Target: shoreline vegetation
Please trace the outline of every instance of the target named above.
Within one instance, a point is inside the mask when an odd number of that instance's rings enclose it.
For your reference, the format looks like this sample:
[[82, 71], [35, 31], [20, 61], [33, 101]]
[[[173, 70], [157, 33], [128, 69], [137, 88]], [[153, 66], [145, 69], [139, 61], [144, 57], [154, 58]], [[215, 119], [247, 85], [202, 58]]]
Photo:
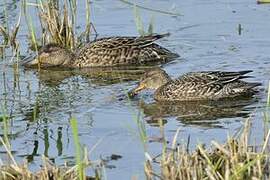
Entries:
[[[250, 137], [251, 129], [251, 118], [245, 120], [246, 121], [237, 137], [232, 137], [228, 136], [226, 142], [221, 144], [215, 141], [211, 141], [211, 145], [210, 148], [206, 148], [202, 145], [198, 144], [194, 151], [190, 151], [187, 146], [179, 145], [177, 142], [177, 138], [179, 131], [176, 132], [171, 148], [166, 148], [157, 160], [155, 159], [151, 161], [147, 160], [145, 163], [145, 172], [147, 179], [156, 179], [154, 178], [163, 179], [202, 179], [229, 180], [233, 179], [237, 180], [246, 179], [270, 179], [269, 169], [270, 165], [269, 162], [270, 158], [269, 149], [269, 142], [270, 130], [267, 132], [261, 145], [251, 145], [249, 142], [251, 141]], [[155, 163], [159, 164], [159, 170], [157, 174], [153, 169]]]
[[[45, 180], [52, 179], [59, 180], [57, 179], [66, 180], [72, 179], [89, 180], [99, 180], [104, 179], [103, 174], [106, 163], [107, 162], [101, 159], [96, 161], [90, 161], [88, 158], [88, 152], [91, 152], [92, 150], [88, 151], [87, 149], [82, 147], [79, 141], [79, 134], [77, 122], [75, 118], [70, 119], [70, 124], [72, 131], [74, 144], [76, 151], [75, 157], [76, 161], [75, 165], [71, 167], [66, 165], [58, 166], [54, 165], [48, 158], [42, 155], [43, 165], [41, 169], [35, 172], [30, 171], [26, 162], [21, 164], [17, 163], [15, 159], [12, 154], [10, 144], [7, 135], [4, 139], [0, 136], [0, 142], [3, 146], [6, 152], [7, 156], [7, 162], [12, 162], [4, 165], [3, 161], [0, 157], [0, 179], [7, 180]], [[86, 169], [91, 169], [94, 175], [92, 176], [86, 175]]]
[[[154, 158], [150, 156], [145, 148], [145, 159], [144, 168], [146, 179], [152, 180], [153, 179], [212, 179], [229, 180], [233, 179], [237, 180], [246, 179], [269, 179], [270, 175], [269, 171], [270, 163], [269, 145], [270, 129], [266, 132], [261, 145], [254, 145], [250, 143], [251, 123], [251, 119], [248, 118], [239, 133], [234, 137], [228, 136], [227, 141], [221, 144], [215, 141], [211, 141], [211, 147], [207, 149], [204, 145], [198, 144], [194, 150], [190, 150], [188, 145], [179, 144], [177, 141], [180, 130], [176, 132], [169, 148], [167, 145], [167, 140], [163, 136], [163, 148], [162, 153]], [[0, 165], [0, 179], [14, 180], [21, 179], [39, 179], [43, 180], [52, 179], [81, 179], [79, 180], [93, 179], [97, 180], [102, 179], [106, 179], [105, 164], [102, 160], [96, 161], [92, 161], [88, 160], [87, 151], [85, 148], [83, 158], [81, 155], [77, 125], [77, 121], [74, 117], [71, 121], [71, 125], [74, 138], [74, 142], [76, 147], [76, 165], [72, 167], [64, 166], [55, 166], [45, 157], [43, 157], [43, 166], [38, 172], [31, 172], [28, 168], [27, 164], [18, 165], [11, 153], [8, 146], [1, 137], [0, 139], [5, 148], [10, 160], [12, 163], [8, 165]], [[91, 169], [94, 175], [90, 176], [86, 175], [86, 170]], [[159, 128], [163, 129], [162, 124]], [[141, 143], [148, 143], [146, 141]], [[144, 144], [145, 147], [148, 145]]]
[[[136, 119], [140, 135], [145, 151], [145, 161], [144, 168], [146, 179], [218, 179], [222, 180], [237, 179], [266, 179], [270, 178], [269, 139], [270, 133], [269, 129], [265, 135], [264, 140], [260, 146], [250, 144], [251, 120], [247, 118], [240, 133], [235, 137], [228, 137], [226, 142], [221, 144], [215, 141], [211, 141], [211, 148], [206, 148], [200, 144], [196, 146], [195, 150], [190, 150], [187, 146], [177, 144], [178, 130], [169, 148], [163, 135], [163, 147], [162, 152], [157, 158], [151, 158], [147, 151], [146, 145], [147, 141], [146, 132], [142, 120]], [[46, 4], [44, 1], [35, 1], [38, 3], [30, 3], [26, 0], [23, 0], [21, 4], [21, 11], [16, 24], [11, 28], [8, 22], [8, 11], [4, 7], [5, 23], [0, 25], [0, 33], [3, 37], [4, 41], [0, 46], [0, 53], [3, 58], [6, 48], [12, 48], [13, 58], [17, 58], [17, 65], [13, 67], [18, 69], [18, 62], [20, 58], [20, 45], [16, 38], [20, 27], [21, 18], [24, 17], [27, 23], [29, 43], [29, 47], [37, 53], [39, 48], [43, 45], [49, 42], [54, 42], [68, 48], [73, 49], [90, 40], [91, 35], [96, 34], [96, 30], [90, 20], [90, 0], [85, 0], [85, 15], [86, 23], [83, 32], [78, 33], [76, 29], [77, 9], [77, 0], [64, 0], [62, 5], [59, 4], [59, 0], [48, 0]], [[4, 164], [0, 158], [0, 179], [14, 180], [21, 179], [39, 179], [43, 180], [52, 179], [93, 179], [97, 180], [106, 178], [105, 167], [103, 160], [94, 161], [90, 161], [87, 154], [88, 150], [80, 145], [78, 133], [77, 121], [74, 117], [70, 120], [76, 152], [76, 165], [72, 167], [64, 166], [59, 167], [54, 165], [45, 157], [43, 157], [43, 166], [38, 172], [33, 172], [28, 169], [27, 163], [19, 164], [12, 155], [8, 134], [9, 130], [9, 119], [5, 112], [7, 108], [1, 107], [3, 116], [0, 117], [0, 121], [3, 125], [4, 137], [0, 137], [1, 143], [5, 148], [10, 164]], [[153, 21], [151, 20], [148, 29], [145, 33], [138, 9], [139, 8], [175, 16], [179, 16], [180, 14], [138, 6], [126, 0], [119, 0], [129, 5], [134, 6], [135, 20], [138, 31], [142, 34], [153, 33]], [[40, 29], [34, 28], [33, 21], [27, 12], [29, 8], [35, 8], [40, 22]], [[89, 167], [93, 173], [90, 177], [86, 173]], [[37, 36], [37, 30], [42, 32], [40, 37]], [[160, 123], [161, 132], [163, 132], [163, 125]], [[268, 107], [269, 105], [269, 96], [268, 94]], [[269, 122], [267, 118], [263, 121]]]

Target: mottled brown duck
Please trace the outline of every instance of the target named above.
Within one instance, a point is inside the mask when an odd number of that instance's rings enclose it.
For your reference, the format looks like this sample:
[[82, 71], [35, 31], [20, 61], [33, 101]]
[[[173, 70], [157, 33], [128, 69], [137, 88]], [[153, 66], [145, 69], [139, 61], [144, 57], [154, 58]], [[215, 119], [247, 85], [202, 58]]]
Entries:
[[250, 97], [256, 93], [255, 87], [261, 85], [260, 83], [256, 83], [246, 82], [241, 79], [251, 77], [245, 75], [253, 71], [246, 71], [230, 72], [214, 71], [194, 72], [188, 73], [174, 80], [171, 79], [167, 73], [163, 70], [159, 69], [155, 69], [146, 73], [145, 75], [139, 83], [137, 87], [130, 91], [129, 94], [132, 97], [140, 91], [144, 89], [155, 89], [154, 99], [158, 101], [187, 101], [210, 100], [218, 100], [230, 98], [244, 97]]
[[143, 65], [149, 63], [164, 63], [179, 56], [155, 43], [155, 41], [169, 35], [168, 33], [166, 34], [160, 34], [146, 36], [134, 37], [111, 37], [99, 39], [85, 45], [81, 48], [77, 49], [73, 52], [67, 49], [63, 48], [58, 45], [54, 44], [48, 44], [41, 48], [38, 54], [38, 58], [25, 62], [24, 65], [28, 67], [36, 66], [40, 65], [40, 67], [49, 67], [53, 66], [62, 67], [76, 68], [91, 67], [106, 67], [110, 66], [133, 65]]

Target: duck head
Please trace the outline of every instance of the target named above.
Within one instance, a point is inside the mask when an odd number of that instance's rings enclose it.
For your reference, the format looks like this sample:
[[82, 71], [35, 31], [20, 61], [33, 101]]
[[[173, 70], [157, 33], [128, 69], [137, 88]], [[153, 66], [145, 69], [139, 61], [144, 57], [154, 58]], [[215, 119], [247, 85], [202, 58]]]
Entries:
[[73, 56], [72, 52], [56, 44], [47, 44], [39, 50], [38, 54], [35, 58], [30, 60], [23, 63], [24, 66], [29, 67], [38, 67], [40, 64], [40, 67], [52, 67], [61, 66], [65, 67], [70, 65], [73, 58]]
[[141, 91], [145, 89], [151, 89], [155, 90], [157, 89], [171, 80], [171, 79], [167, 73], [163, 70], [159, 68], [155, 69], [145, 73], [143, 77], [141, 79], [137, 86], [133, 89], [128, 92], [129, 97], [133, 97], [136, 95]]

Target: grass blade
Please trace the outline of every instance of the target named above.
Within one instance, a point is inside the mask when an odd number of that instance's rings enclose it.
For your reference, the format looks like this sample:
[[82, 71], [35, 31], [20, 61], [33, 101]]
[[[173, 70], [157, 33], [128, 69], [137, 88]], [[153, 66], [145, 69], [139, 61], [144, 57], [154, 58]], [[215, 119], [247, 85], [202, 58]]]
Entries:
[[76, 154], [76, 163], [78, 167], [78, 171], [79, 179], [82, 180], [84, 179], [84, 168], [82, 163], [81, 148], [79, 140], [78, 130], [78, 126], [77, 121], [75, 118], [71, 118], [70, 122], [72, 130], [74, 143], [75, 144]]

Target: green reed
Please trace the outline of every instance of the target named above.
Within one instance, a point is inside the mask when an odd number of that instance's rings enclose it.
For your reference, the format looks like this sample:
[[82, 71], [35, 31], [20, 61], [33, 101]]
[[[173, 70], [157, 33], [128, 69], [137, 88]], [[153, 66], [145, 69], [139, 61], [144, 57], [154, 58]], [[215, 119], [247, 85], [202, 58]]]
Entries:
[[4, 0], [4, 22], [5, 20], [4, 28], [1, 27], [2, 34], [4, 38], [5, 43], [3, 44], [7, 44], [8, 43], [9, 35], [9, 28], [8, 13], [7, 6], [7, 2], [8, 1]]
[[86, 6], [85, 12], [85, 16], [86, 22], [84, 31], [82, 32], [81, 33], [77, 38], [77, 47], [81, 46], [83, 44], [81, 43], [88, 42], [86, 43], [90, 42], [91, 28], [92, 27], [94, 31], [95, 35], [97, 33], [95, 28], [91, 21], [91, 13], [90, 0], [85, 0], [85, 8]]
[[73, 138], [76, 151], [76, 163], [78, 168], [78, 172], [79, 178], [81, 180], [83, 180], [85, 176], [84, 169], [84, 164], [83, 166], [82, 162], [81, 147], [79, 139], [78, 130], [77, 120], [75, 118], [71, 118], [70, 123], [72, 130], [73, 134]]
[[2, 108], [2, 113], [1, 117], [3, 124], [3, 133], [4, 141], [8, 148], [10, 148], [9, 137], [8, 138], [9, 134], [9, 123], [10, 123], [8, 115], [7, 117], [6, 109], [7, 108]]
[[[129, 96], [128, 95], [128, 91], [126, 91], [125, 94], [127, 95], [128, 101], [128, 105], [132, 114], [132, 118], [133, 122], [135, 122], [137, 128], [138, 129], [134, 131], [135, 135], [137, 132], [144, 150], [145, 155], [149, 155], [147, 153], [148, 148], [147, 147], [147, 143], [148, 139], [147, 135], [146, 126], [145, 122], [142, 117], [142, 112], [140, 110], [137, 112], [136, 112], [132, 109], [131, 100]], [[132, 128], [129, 129], [132, 130]]]
[[143, 36], [150, 35], [154, 33], [154, 16], [152, 15], [151, 19], [148, 26], [148, 30], [146, 32], [144, 26], [140, 13], [139, 8], [136, 6], [134, 6], [134, 16], [136, 27], [137, 30], [140, 35]]
[[19, 30], [21, 19], [21, 11], [20, 13], [16, 24], [12, 27], [10, 27], [10, 25], [8, 15], [7, 4], [6, 0], [4, 2], [4, 24], [0, 24], [0, 34], [2, 34], [4, 41], [2, 44], [2, 50], [3, 52], [0, 54], [4, 54], [4, 50], [6, 48], [11, 47], [13, 51], [17, 52], [19, 50], [18, 47], [19, 46], [16, 38]]
[[[75, 28], [76, 26], [77, 12], [77, 0], [69, 0], [70, 4], [69, 2], [71, 11], [72, 27]], [[76, 29], [73, 29], [75, 33], [76, 33], [75, 30]], [[67, 0], [65, 2], [67, 5]]]
[[38, 50], [38, 46], [39, 47], [36, 34], [36, 29], [34, 28], [33, 21], [31, 17], [28, 12], [28, 2], [27, 0], [23, 0], [22, 2], [22, 6], [23, 12], [27, 25], [29, 33], [30, 41], [30, 49], [33, 49], [37, 54]]
[[[88, 149], [84, 148], [84, 156], [82, 157], [81, 153], [81, 149], [78, 132], [79, 132], [76, 118], [71, 118], [70, 122], [72, 130], [75, 148], [76, 150], [76, 165], [72, 167], [62, 166], [56, 166], [51, 163], [48, 158], [45, 157], [47, 153], [46, 154], [46, 149], [43, 158], [42, 156], [43, 162], [43, 167], [38, 171], [33, 173], [29, 170], [27, 162], [21, 165], [15, 161], [15, 159], [12, 154], [10, 146], [8, 141], [4, 139], [4, 141], [0, 136], [0, 142], [5, 149], [7, 154], [11, 161], [12, 164], [0, 165], [0, 179], [8, 179], [6, 180], [13, 179], [38, 179], [42, 180], [55, 179], [63, 180], [76, 179], [84, 180], [89, 179], [93, 179], [98, 180], [102, 179], [102, 173], [100, 168], [104, 167], [101, 160], [97, 162], [97, 166], [94, 165], [96, 162], [92, 161], [88, 162], [87, 150]], [[86, 176], [85, 171], [85, 166], [90, 166], [93, 168], [95, 175], [93, 176]], [[45, 141], [48, 137], [48, 132], [47, 128], [44, 132]], [[5, 116], [2, 116], [4, 122]], [[45, 150], [47, 146], [45, 142]], [[1, 116], [0, 119], [1, 121]]]
[[86, 21], [85, 34], [86, 42], [89, 42], [90, 40], [91, 28], [90, 13], [90, 0], [85, 0], [86, 8]]
[[270, 80], [268, 83], [268, 87], [267, 98], [267, 107], [270, 107]]
[[7, 3], [7, 2], [8, 1], [4, 0], [4, 13], [5, 27], [6, 27], [8, 32], [9, 29], [8, 16]]
[[3, 81], [2, 86], [4, 87], [0, 87], [4, 90], [3, 95], [3, 100], [2, 100], [0, 105], [1, 107], [1, 112], [3, 113], [0, 113], [0, 124], [2, 121], [3, 125], [3, 135], [4, 141], [8, 148], [10, 148], [9, 137], [8, 138], [9, 133], [9, 129], [10, 119], [7, 113], [7, 105], [8, 107], [7, 102], [8, 102], [7, 100], [7, 96], [8, 90], [7, 92], [6, 76], [4, 71], [3, 74]]
[[180, 13], [167, 11], [162, 10], [158, 9], [151, 8], [136, 4], [136, 3], [131, 2], [127, 0], [118, 0], [126, 4], [134, 7], [135, 6], [141, 9], [143, 9], [149, 11], [155, 12], [157, 13], [169, 15], [174, 16], [182, 16]]
[[258, 5], [259, 4], [270, 3], [270, 0], [257, 0]]

